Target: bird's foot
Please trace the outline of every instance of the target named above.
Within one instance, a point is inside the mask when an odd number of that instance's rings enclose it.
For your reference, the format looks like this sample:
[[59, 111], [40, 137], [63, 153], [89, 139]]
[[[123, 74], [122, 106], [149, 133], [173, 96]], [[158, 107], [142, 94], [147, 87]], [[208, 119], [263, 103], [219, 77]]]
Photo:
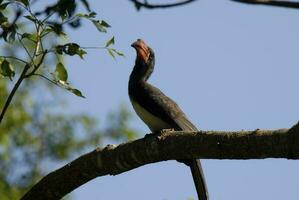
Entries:
[[158, 137], [163, 134], [168, 133], [170, 133], [176, 131], [172, 128], [168, 128], [170, 129], [163, 129], [159, 131], [154, 131], [156, 132], [146, 134], [144, 137], [144, 138], [153, 137]]
[[168, 133], [176, 131], [172, 128], [168, 128], [170, 129], [162, 129], [159, 133], [163, 134], [164, 133]]

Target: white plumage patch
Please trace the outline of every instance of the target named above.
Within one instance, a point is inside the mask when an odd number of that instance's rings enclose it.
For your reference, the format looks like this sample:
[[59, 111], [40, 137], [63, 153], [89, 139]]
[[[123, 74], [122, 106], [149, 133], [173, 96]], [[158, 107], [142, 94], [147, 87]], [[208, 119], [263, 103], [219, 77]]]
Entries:
[[167, 129], [172, 128], [171, 126], [159, 118], [153, 115], [142, 107], [135, 101], [131, 99], [130, 99], [132, 104], [135, 111], [138, 115], [149, 128], [152, 132], [160, 131], [164, 129]]

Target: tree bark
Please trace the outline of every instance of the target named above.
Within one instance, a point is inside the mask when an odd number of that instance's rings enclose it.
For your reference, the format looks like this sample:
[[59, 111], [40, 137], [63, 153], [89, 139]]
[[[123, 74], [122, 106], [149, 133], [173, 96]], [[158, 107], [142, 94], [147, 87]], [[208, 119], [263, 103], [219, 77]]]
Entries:
[[91, 152], [80, 157], [61, 168], [52, 172], [43, 178], [24, 195], [22, 200], [38, 200], [47, 199], [49, 200], [60, 199], [67, 194], [87, 182], [97, 177], [108, 175], [116, 175], [136, 168], [151, 163], [169, 160], [177, 160], [190, 158], [213, 159], [253, 159], [274, 158], [299, 159], [299, 123], [298, 123], [290, 129], [268, 130], [241, 131], [237, 132], [213, 131], [185, 132], [180, 131], [157, 134], [151, 134], [141, 139], [121, 144], [117, 146], [113, 145], [108, 145], [103, 149], [98, 148]]

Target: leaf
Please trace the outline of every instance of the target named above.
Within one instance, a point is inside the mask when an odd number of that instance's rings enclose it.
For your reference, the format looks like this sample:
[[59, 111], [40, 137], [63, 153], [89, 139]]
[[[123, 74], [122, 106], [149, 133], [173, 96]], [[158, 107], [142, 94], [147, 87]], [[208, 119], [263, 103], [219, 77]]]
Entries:
[[34, 17], [30, 15], [27, 15], [23, 17], [33, 22], [37, 22], [37, 21]]
[[114, 36], [109, 40], [107, 41], [105, 47], [109, 47], [109, 46], [114, 44], [115, 42]]
[[98, 31], [106, 33], [108, 31], [105, 29], [111, 27], [108, 23], [102, 20], [92, 20], [92, 23], [95, 25], [98, 30]]
[[123, 53], [118, 51], [115, 49], [110, 49], [119, 56], [125, 57], [124, 56], [124, 54]]
[[23, 33], [21, 37], [22, 39], [26, 38], [30, 40], [36, 41], [36, 35], [28, 33]]
[[53, 22], [53, 24], [52, 22], [49, 26], [53, 31], [54, 32], [59, 36], [65, 36], [66, 35], [63, 31], [63, 29], [62, 24]]
[[90, 6], [87, 0], [81, 0], [81, 1], [85, 8], [89, 11], [91, 11]]
[[10, 79], [15, 76], [15, 72], [13, 68], [7, 60], [3, 60], [3, 62], [1, 64], [1, 73], [2, 75], [10, 78]]
[[82, 60], [83, 58], [83, 57], [86, 53], [87, 55], [87, 52], [80, 48], [77, 52], [77, 56], [78, 54]]
[[115, 52], [111, 49], [107, 49], [108, 53], [114, 58], [112, 59], [116, 59], [114, 53]]
[[3, 15], [1, 11], [0, 13], [0, 25], [5, 24], [3, 23], [8, 23], [8, 18]]
[[8, 3], [4, 3], [0, 5], [0, 10], [5, 10], [7, 6], [8, 5], [12, 2], [6, 2]]
[[56, 71], [59, 80], [65, 82], [67, 81], [68, 75], [67, 71], [63, 64], [59, 62], [56, 66], [55, 73]]
[[77, 54], [78, 51], [80, 47], [78, 44], [74, 43], [68, 43], [64, 45], [64, 50], [63, 48], [64, 53], [65, 53], [72, 56], [76, 54]]
[[60, 54], [61, 56], [63, 53], [64, 46], [62, 45], [57, 45], [55, 48], [56, 53]]
[[102, 20], [100, 21], [101, 23], [101, 25], [107, 28], [111, 27], [106, 21]]
[[87, 98], [81, 94], [83, 93], [77, 89], [69, 87], [69, 88], [66, 89], [68, 90], [74, 94], [80, 97], [85, 98]]
[[95, 12], [91, 12], [87, 14], [83, 14], [81, 13], [76, 14], [77, 17], [90, 19], [95, 17], [96, 15], [96, 13]]
[[63, 45], [60, 45], [56, 46], [56, 52], [60, 54], [62, 54], [61, 50], [66, 54], [71, 56], [76, 55], [80, 56], [81, 59], [83, 59], [83, 56], [88, 53], [82, 49], [81, 49], [79, 45], [75, 43], [68, 43], [62, 46]]

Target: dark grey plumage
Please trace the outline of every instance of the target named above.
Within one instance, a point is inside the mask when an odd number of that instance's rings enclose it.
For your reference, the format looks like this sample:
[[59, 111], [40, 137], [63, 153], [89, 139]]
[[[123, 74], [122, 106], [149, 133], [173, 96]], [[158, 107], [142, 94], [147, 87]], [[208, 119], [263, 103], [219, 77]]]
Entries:
[[[158, 132], [162, 130], [171, 128], [178, 131], [180, 130], [191, 131], [197, 131], [197, 129], [188, 119], [184, 113], [175, 102], [157, 88], [147, 82], [148, 79], [153, 71], [155, 63], [155, 56], [153, 50], [146, 45], [142, 40], [138, 40], [131, 45], [137, 50], [137, 56], [134, 68], [130, 76], [129, 85], [129, 97], [136, 112], [139, 116], [147, 125], [152, 132]], [[208, 194], [202, 168], [199, 160], [193, 159], [189, 160], [179, 160], [190, 167], [198, 196], [199, 200], [208, 200]]]

